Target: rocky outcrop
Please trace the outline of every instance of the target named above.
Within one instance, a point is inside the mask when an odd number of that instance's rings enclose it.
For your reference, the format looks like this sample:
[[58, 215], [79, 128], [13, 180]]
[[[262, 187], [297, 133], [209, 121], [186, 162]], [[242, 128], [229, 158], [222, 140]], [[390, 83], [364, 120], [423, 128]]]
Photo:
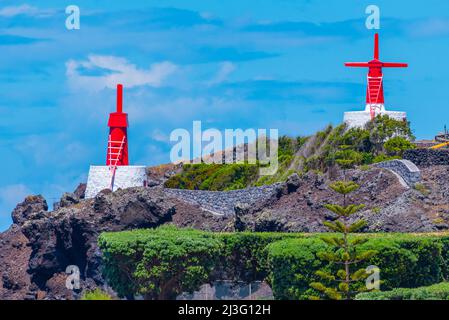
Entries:
[[30, 292], [31, 284], [31, 279], [30, 275], [27, 271], [31, 252], [28, 239], [24, 235], [18, 225], [13, 224], [8, 230], [0, 234], [0, 300], [9, 300], [24, 299], [36, 296]]
[[[366, 171], [362, 170], [350, 170], [346, 172], [346, 179], [352, 179], [361, 187], [347, 198], [348, 203], [362, 203], [366, 205], [366, 209], [359, 213], [357, 218], [364, 218], [369, 222], [365, 232], [431, 232], [441, 230], [449, 220], [449, 208], [447, 178], [449, 174], [447, 167], [443, 167], [422, 170], [422, 190], [404, 187], [393, 172], [377, 168], [372, 168]], [[329, 203], [341, 203], [342, 198], [330, 189], [328, 185], [332, 182], [327, 176], [310, 172], [300, 177], [300, 183], [296, 191], [289, 193], [283, 193], [279, 198], [267, 203], [262, 207], [250, 210], [246, 215], [239, 217], [244, 223], [244, 229], [252, 231], [317, 232], [329, 231], [323, 225], [323, 220], [333, 220], [337, 217], [323, 206]], [[344, 179], [341, 172], [331, 180]]]
[[30, 220], [38, 219], [45, 216], [46, 211], [48, 210], [48, 206], [46, 201], [40, 194], [35, 196], [28, 196], [22, 203], [18, 204], [12, 213], [12, 219], [14, 223], [20, 225]]
[[[100, 192], [93, 200], [81, 200], [74, 194], [64, 194], [56, 211], [48, 212], [45, 200], [40, 196], [29, 196], [13, 210], [14, 224], [10, 230], [2, 234], [0, 240], [0, 265], [4, 270], [1, 282], [0, 299], [11, 297], [21, 299], [69, 299], [76, 298], [80, 292], [69, 290], [65, 287], [66, 271], [67, 266], [77, 266], [80, 271], [82, 290], [104, 285], [101, 270], [101, 255], [97, 246], [98, 235], [104, 231], [118, 231], [137, 228], [150, 228], [172, 221], [177, 209], [182, 213], [187, 211], [195, 215], [202, 211], [198, 208], [184, 204], [175, 199], [168, 198], [160, 189], [140, 188], [133, 188], [113, 193], [109, 191]], [[13, 264], [17, 264], [21, 267], [13, 268]], [[23, 256], [23, 260], [17, 260], [19, 256]], [[21, 246], [16, 251], [15, 246]]]

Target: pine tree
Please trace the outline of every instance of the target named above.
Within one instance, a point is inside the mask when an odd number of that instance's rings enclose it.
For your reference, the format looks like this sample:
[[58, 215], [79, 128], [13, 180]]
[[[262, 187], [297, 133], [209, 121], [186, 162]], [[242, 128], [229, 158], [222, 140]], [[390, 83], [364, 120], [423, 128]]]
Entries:
[[[333, 222], [325, 221], [323, 224], [338, 235], [324, 236], [321, 238], [325, 243], [332, 247], [332, 251], [320, 252], [316, 255], [321, 259], [330, 262], [331, 264], [340, 266], [339, 270], [334, 274], [328, 271], [322, 270], [317, 271], [316, 274], [324, 282], [314, 282], [309, 285], [329, 298], [337, 300], [353, 298], [357, 293], [367, 291], [364, 281], [368, 276], [364, 268], [353, 271], [354, 266], [373, 256], [377, 253], [372, 250], [360, 251], [360, 246], [368, 240], [360, 237], [350, 238], [350, 234], [361, 230], [367, 224], [362, 218], [353, 222], [349, 222], [349, 217], [365, 207], [363, 204], [347, 204], [347, 195], [358, 189], [360, 186], [352, 181], [339, 181], [330, 185], [330, 188], [343, 196], [343, 205], [333, 204], [329, 204], [325, 205], [326, 208], [338, 215], [338, 219]], [[320, 297], [313, 296], [311, 299], [320, 299]]]

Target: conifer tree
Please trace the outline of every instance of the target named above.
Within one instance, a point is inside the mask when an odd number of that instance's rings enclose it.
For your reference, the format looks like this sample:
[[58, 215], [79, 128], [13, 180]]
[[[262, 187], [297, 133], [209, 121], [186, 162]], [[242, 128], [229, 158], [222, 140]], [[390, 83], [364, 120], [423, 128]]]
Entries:
[[[317, 256], [333, 265], [337, 265], [339, 269], [334, 275], [331, 271], [322, 270], [316, 272], [317, 276], [322, 279], [322, 282], [314, 282], [309, 285], [328, 298], [338, 300], [344, 299], [348, 300], [354, 297], [358, 293], [367, 291], [364, 281], [368, 276], [364, 267], [354, 271], [356, 263], [358, 265], [365, 260], [371, 258], [376, 252], [372, 250], [360, 251], [360, 246], [368, 240], [360, 237], [350, 237], [350, 234], [359, 231], [366, 225], [365, 220], [361, 219], [350, 222], [349, 217], [365, 207], [363, 204], [347, 204], [347, 195], [358, 189], [359, 185], [352, 181], [339, 181], [330, 185], [330, 188], [343, 196], [343, 205], [333, 204], [329, 204], [325, 205], [326, 208], [338, 215], [338, 219], [333, 222], [326, 221], [322, 223], [334, 233], [337, 233], [320, 238], [333, 249], [325, 252], [319, 252]], [[320, 299], [321, 297], [312, 296], [311, 299]]]

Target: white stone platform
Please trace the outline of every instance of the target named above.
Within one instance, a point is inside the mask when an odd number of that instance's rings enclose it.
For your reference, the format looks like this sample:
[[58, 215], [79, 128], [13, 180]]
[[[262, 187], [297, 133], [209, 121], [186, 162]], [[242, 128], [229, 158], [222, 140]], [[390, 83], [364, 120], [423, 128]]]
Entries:
[[[358, 127], [364, 127], [366, 123], [371, 120], [371, 116], [369, 111], [355, 111], [351, 112], [344, 112], [344, 121], [348, 126], [349, 128]], [[376, 114], [387, 115], [391, 118], [397, 120], [401, 120], [401, 121], [406, 119], [406, 112], [396, 111], [382, 111]]]
[[[145, 186], [147, 180], [145, 166], [117, 166], [114, 180], [113, 189], [112, 191], [133, 187], [141, 186]], [[90, 166], [86, 189], [85, 194], [85, 198], [92, 198], [103, 189], [110, 189], [112, 173], [109, 166]]]

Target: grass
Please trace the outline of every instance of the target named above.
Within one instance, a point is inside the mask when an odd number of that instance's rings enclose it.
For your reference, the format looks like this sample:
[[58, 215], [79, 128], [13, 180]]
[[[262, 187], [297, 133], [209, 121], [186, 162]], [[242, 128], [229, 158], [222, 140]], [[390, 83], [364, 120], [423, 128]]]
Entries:
[[97, 289], [91, 291], [87, 291], [82, 297], [81, 300], [113, 300], [111, 296], [105, 292], [100, 289], [97, 288]]
[[415, 189], [421, 193], [422, 195], [426, 196], [430, 194], [430, 190], [424, 185], [420, 183], [416, 183], [414, 186], [414, 190]]

